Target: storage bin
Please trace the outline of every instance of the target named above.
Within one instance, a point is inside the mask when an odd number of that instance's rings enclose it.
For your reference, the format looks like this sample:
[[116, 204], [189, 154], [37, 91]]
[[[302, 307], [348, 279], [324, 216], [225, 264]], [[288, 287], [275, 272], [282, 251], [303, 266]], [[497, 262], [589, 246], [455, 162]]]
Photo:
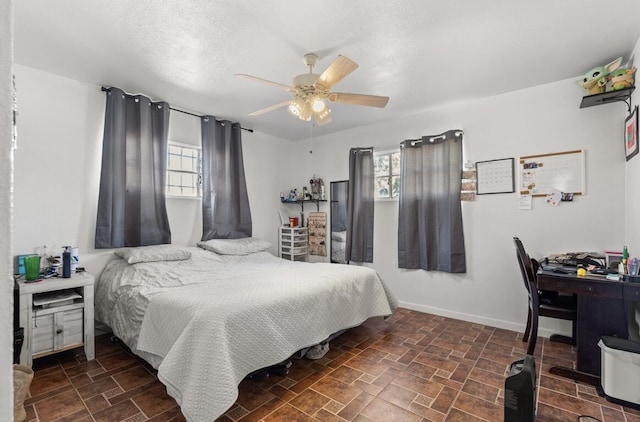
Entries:
[[640, 343], [615, 337], [603, 336], [597, 345], [601, 348], [601, 384], [606, 397], [610, 401], [623, 404], [631, 404], [637, 407], [640, 403]]

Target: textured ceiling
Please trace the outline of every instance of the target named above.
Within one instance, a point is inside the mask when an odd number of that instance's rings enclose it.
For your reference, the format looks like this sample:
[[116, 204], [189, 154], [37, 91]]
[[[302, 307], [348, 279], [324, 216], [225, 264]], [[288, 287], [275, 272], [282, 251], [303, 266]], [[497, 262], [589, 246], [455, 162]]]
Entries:
[[358, 63], [361, 67], [336, 85], [334, 91], [390, 96], [389, 104], [383, 109], [331, 103], [333, 122], [312, 129], [315, 136], [400, 117], [443, 105], [475, 99], [578, 76], [597, 65], [602, 65], [622, 55], [625, 63], [640, 35], [640, 0], [621, 0], [609, 3], [590, 0], [419, 0], [328, 0], [316, 1], [252, 0], [136, 1], [124, 0], [15, 0], [15, 62], [91, 84], [117, 87], [167, 102], [176, 107], [239, 122], [244, 126], [284, 139], [297, 140], [308, 138], [311, 124], [294, 118], [283, 108], [256, 117], [247, 114], [289, 98], [288, 91], [233, 76], [239, 72], [290, 85], [294, 75], [307, 72], [301, 56], [310, 51], [321, 56], [314, 73], [321, 73], [339, 53]]

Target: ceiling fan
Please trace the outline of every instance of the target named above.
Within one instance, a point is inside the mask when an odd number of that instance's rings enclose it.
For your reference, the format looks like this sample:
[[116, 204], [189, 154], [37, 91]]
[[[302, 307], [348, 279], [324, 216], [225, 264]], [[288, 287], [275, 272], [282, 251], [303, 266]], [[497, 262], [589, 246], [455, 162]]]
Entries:
[[325, 100], [339, 103], [384, 108], [390, 97], [337, 92], [332, 92], [331, 88], [337, 83], [358, 68], [358, 64], [340, 54], [321, 75], [313, 73], [313, 69], [318, 60], [318, 56], [310, 52], [304, 56], [303, 61], [309, 68], [309, 73], [302, 74], [295, 76], [291, 86], [245, 74], [236, 74], [236, 76], [273, 86], [283, 88], [293, 94], [293, 98], [256, 111], [249, 114], [255, 116], [287, 106], [289, 112], [300, 119], [306, 121], [310, 121], [312, 116], [319, 125], [331, 122], [331, 110], [327, 105]]

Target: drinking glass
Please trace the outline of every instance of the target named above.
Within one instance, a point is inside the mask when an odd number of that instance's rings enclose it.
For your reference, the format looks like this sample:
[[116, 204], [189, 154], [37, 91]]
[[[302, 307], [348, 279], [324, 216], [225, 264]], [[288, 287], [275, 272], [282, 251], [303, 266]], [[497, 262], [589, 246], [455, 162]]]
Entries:
[[39, 279], [40, 267], [40, 263], [41, 257], [38, 255], [25, 256], [24, 260], [25, 272], [25, 276], [27, 281], [33, 281]]

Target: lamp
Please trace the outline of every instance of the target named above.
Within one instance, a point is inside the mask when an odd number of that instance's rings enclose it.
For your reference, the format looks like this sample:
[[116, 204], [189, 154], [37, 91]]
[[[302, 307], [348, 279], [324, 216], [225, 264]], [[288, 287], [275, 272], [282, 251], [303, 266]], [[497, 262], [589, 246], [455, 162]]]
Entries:
[[307, 96], [305, 97], [299, 96], [293, 99], [292, 99], [288, 107], [288, 111], [293, 115], [304, 121], [310, 121], [312, 116], [315, 117], [316, 122], [319, 124], [329, 123], [331, 119], [330, 115], [331, 111], [329, 107], [324, 102], [323, 98], [315, 96], [313, 97]]
[[322, 125], [328, 123], [332, 121], [330, 114], [331, 113], [331, 109], [330, 108], [325, 106], [324, 110], [323, 111], [314, 113], [315, 121], [319, 124], [317, 125]]
[[313, 99], [313, 103], [312, 108], [314, 112], [322, 112], [326, 107], [326, 106], [323, 100], [317, 97]]
[[288, 111], [292, 114], [297, 117], [300, 117], [301, 112], [305, 105], [305, 103], [303, 99], [298, 97], [294, 99], [293, 99], [290, 104], [288, 108]]

